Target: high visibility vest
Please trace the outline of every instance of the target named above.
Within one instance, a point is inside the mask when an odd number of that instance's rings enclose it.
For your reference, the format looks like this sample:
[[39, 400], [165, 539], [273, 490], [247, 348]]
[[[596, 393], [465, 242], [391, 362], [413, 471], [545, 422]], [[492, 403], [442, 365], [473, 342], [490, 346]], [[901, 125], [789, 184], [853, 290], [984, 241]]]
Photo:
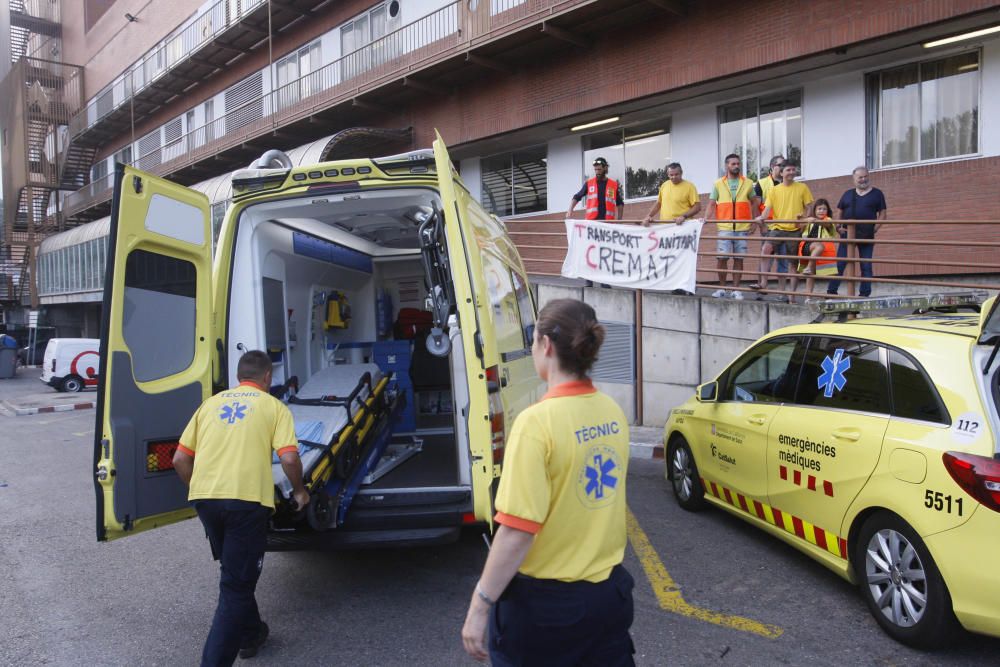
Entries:
[[[585, 202], [587, 220], [598, 220], [599, 188], [597, 177], [592, 177], [586, 182], [587, 190]], [[615, 180], [608, 178], [606, 179], [605, 196], [605, 220], [613, 220], [617, 219], [616, 210], [617, 195], [619, 186]]]
[[[768, 194], [775, 186], [775, 184], [770, 174], [769, 174], [758, 181], [761, 187], [762, 194], [759, 208], [761, 213], [765, 210], [766, 206], [765, 204]], [[769, 217], [769, 219], [773, 219], [773, 210], [772, 213]]]
[[740, 221], [750, 221], [753, 217], [750, 204], [750, 198], [754, 195], [753, 182], [741, 175], [739, 178], [740, 182], [734, 201], [727, 177], [723, 177], [715, 182], [715, 188], [718, 195], [716, 217], [719, 221], [718, 227], [725, 230], [744, 231], [749, 229], [749, 222], [742, 223], [736, 222], [724, 223], [723, 220]]

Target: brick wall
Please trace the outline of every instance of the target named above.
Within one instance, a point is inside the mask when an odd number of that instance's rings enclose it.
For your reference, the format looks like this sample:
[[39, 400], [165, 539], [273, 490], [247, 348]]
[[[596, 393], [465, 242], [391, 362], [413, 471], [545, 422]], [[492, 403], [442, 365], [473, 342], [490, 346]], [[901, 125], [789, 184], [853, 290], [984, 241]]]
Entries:
[[[958, 160], [959, 161], [871, 172], [871, 183], [883, 191], [887, 200], [890, 219], [934, 222], [883, 226], [878, 235], [879, 240], [935, 240], [972, 241], [997, 240], [996, 232], [1000, 225], [938, 224], [941, 220], [1000, 220], [993, 184], [1000, 166], [1000, 157]], [[1000, 272], [965, 266], [970, 262], [1000, 263], [1000, 254], [995, 247], [892, 245], [877, 245], [875, 259], [909, 260], [913, 263], [876, 266], [877, 275], [890, 276]], [[515, 234], [515, 238], [530, 273], [559, 273], [559, 263], [565, 254], [566, 241], [563, 236]], [[839, 177], [807, 181], [815, 198], [827, 198], [835, 208], [840, 197], [853, 183], [849, 174]], [[562, 214], [537, 217], [550, 222], [538, 222], [535, 217], [508, 221], [509, 230], [515, 232], [563, 232]], [[650, 202], [626, 204], [624, 219], [641, 219], [651, 206]], [[715, 280], [713, 258], [701, 257], [699, 280]], [[928, 266], [925, 261], [948, 262], [948, 267]], [[711, 251], [714, 247], [714, 240], [704, 240], [702, 248]], [[749, 253], [759, 253], [760, 242], [751, 242]], [[707, 193], [702, 193], [702, 200], [707, 206]], [[711, 224], [705, 233], [715, 233]]]
[[861, 0], [811, 0], [807, 2], [761, 0], [754, 2], [687, 2], [688, 14], [680, 18], [664, 12], [659, 20], [633, 25], [597, 40], [591, 48], [572, 50], [540, 59], [509, 77], [488, 71], [477, 83], [464, 86], [460, 94], [419, 109], [413, 120], [417, 145], [429, 145], [436, 126], [450, 146], [565, 117], [574, 114], [767, 67], [995, 7], [998, 3], [979, 0], [886, 0], [878, 3]]

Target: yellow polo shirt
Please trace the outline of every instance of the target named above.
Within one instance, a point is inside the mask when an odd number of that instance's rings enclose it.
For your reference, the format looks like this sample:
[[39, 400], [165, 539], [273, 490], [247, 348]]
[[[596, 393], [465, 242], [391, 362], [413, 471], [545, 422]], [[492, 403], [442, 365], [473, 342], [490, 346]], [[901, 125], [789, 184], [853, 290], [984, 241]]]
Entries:
[[519, 572], [535, 578], [595, 582], [606, 581], [613, 567], [622, 562], [626, 543], [626, 477], [629, 458], [629, 426], [624, 414], [612, 398], [599, 392], [588, 380], [562, 384], [551, 389], [540, 402], [523, 411], [516, 419], [507, 441], [504, 466], [496, 499], [496, 522], [536, 535]]
[[685, 180], [676, 185], [668, 179], [660, 187], [658, 196], [660, 220], [672, 220], [688, 211], [699, 199], [697, 189], [692, 183]]
[[255, 502], [274, 508], [274, 483], [271, 470], [272, 452], [298, 451], [292, 415], [285, 405], [252, 383], [242, 383], [236, 388], [221, 392], [206, 400], [194, 414], [181, 436], [179, 449], [195, 458], [188, 499], [233, 499]]
[[[801, 182], [793, 182], [790, 186], [782, 183], [771, 188], [767, 196], [765, 206], [771, 206], [774, 220], [795, 220], [807, 210], [808, 205], [814, 201], [810, 190], [806, 184]], [[793, 223], [778, 223], [768, 222], [768, 228], [786, 231], [796, 231], [799, 227]]]

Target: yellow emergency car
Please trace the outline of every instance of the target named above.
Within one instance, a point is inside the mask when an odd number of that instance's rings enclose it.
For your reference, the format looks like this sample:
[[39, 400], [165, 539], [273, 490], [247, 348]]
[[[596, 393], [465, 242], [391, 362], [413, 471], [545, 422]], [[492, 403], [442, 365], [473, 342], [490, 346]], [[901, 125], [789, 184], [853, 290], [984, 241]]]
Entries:
[[[502, 221], [484, 210], [461, 181], [439, 136], [432, 148], [399, 155], [294, 166], [288, 156], [274, 149], [232, 176], [233, 197], [213, 251], [210, 203], [198, 192], [121, 164], [116, 168], [101, 346], [101, 361], [93, 467], [99, 541], [128, 536], [194, 516], [171, 460], [185, 425], [204, 398], [237, 384], [236, 365], [245, 350], [266, 349], [274, 364], [275, 394], [313, 386], [313, 400], [291, 404], [304, 461], [318, 453], [321, 461], [304, 474], [312, 497], [308, 526], [296, 516], [276, 470], [276, 508], [269, 540], [270, 549], [332, 548], [452, 542], [466, 523], [491, 523], [507, 430], [517, 414], [538, 399], [540, 384], [531, 360], [535, 307], [523, 263]], [[376, 408], [367, 395], [394, 406], [385, 450], [367, 449], [367, 435], [386, 431], [369, 425]], [[382, 401], [375, 376], [392, 379], [394, 397]]]
[[783, 328], [764, 336], [672, 413], [665, 427], [666, 476], [681, 507], [692, 511], [712, 503], [775, 535], [857, 585], [876, 619], [888, 634], [907, 645], [932, 649], [949, 641], [957, 623], [972, 631], [1000, 637], [1000, 569], [991, 566], [1000, 550], [1000, 454], [998, 448], [1000, 389], [1000, 322], [996, 297], [977, 307], [983, 295], [964, 294], [825, 302], [818, 307], [831, 314], [891, 307], [909, 309], [900, 313]]

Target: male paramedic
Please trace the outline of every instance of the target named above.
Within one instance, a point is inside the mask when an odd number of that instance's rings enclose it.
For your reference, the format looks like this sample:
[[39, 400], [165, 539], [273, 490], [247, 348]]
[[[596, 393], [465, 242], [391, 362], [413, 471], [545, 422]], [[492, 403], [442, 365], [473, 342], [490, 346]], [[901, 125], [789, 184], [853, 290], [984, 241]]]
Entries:
[[182, 481], [189, 486], [189, 496], [205, 528], [214, 559], [221, 561], [220, 593], [211, 628], [202, 653], [202, 666], [232, 665], [238, 655], [242, 658], [252, 658], [263, 645], [269, 632], [268, 625], [261, 620], [255, 598], [255, 590], [262, 566], [269, 518], [274, 506], [274, 485], [271, 468], [273, 451], [277, 453], [283, 469], [293, 488], [293, 496], [300, 509], [309, 503], [309, 495], [303, 485], [302, 470], [292, 416], [287, 407], [268, 393], [272, 378], [272, 364], [265, 351], [248, 351], [239, 360], [237, 370], [239, 386], [210, 397], [196, 411], [184, 431], [173, 459], [174, 466]]

